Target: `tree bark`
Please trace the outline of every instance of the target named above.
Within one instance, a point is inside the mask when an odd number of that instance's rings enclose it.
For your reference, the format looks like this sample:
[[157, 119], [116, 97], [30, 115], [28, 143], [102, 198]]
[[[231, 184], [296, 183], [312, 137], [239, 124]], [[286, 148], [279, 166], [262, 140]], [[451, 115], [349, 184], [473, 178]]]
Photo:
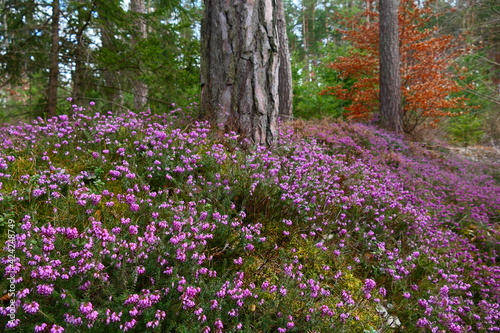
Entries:
[[[85, 33], [92, 20], [92, 14], [94, 11], [95, 3], [93, 3], [91, 9], [87, 12], [79, 10], [78, 17], [79, 26], [75, 36], [76, 42], [74, 60], [75, 69], [72, 76], [73, 84], [73, 100], [75, 104], [82, 105], [83, 93], [85, 89], [85, 79], [87, 71], [86, 61], [86, 57], [88, 54], [88, 49], [85, 40]], [[84, 0], [79, 0], [77, 1], [81, 2]], [[86, 17], [82, 17], [84, 13]]]
[[[144, 0], [131, 0], [130, 5], [130, 10], [138, 15], [138, 18], [135, 23], [137, 32], [135, 36], [133, 36], [132, 40], [134, 45], [138, 43], [139, 40], [147, 38], [147, 26], [144, 17], [143, 17], [146, 11]], [[141, 79], [137, 78], [133, 80], [134, 106], [135, 109], [138, 110], [142, 109], [147, 103], [148, 87]], [[137, 75], [141, 75], [141, 62], [138, 58], [138, 68]]]
[[396, 133], [403, 133], [403, 121], [401, 101], [400, 55], [399, 42], [398, 15], [398, 4], [397, 0], [380, 0], [380, 112], [382, 124], [387, 129]]
[[283, 1], [277, 1], [278, 11], [278, 19], [277, 24], [279, 43], [279, 89], [278, 93], [279, 95], [279, 116], [282, 121], [289, 121], [293, 119], [293, 109], [292, 105], [293, 97], [292, 78], [291, 63], [288, 39], [286, 22], [285, 19], [285, 10]]
[[280, 60], [279, 51], [281, 46], [278, 31], [279, 12], [276, 0], [205, 0], [205, 10], [201, 30], [202, 53], [201, 58], [201, 85], [202, 89], [201, 104], [203, 114], [222, 130], [236, 132], [250, 143], [271, 146], [277, 141], [277, 131], [276, 126], [279, 109], [279, 76]]
[[52, 38], [51, 45], [50, 60], [49, 77], [47, 93], [48, 100], [46, 110], [47, 119], [56, 115], [57, 99], [57, 95], [59, 75], [59, 51], [60, 47], [59, 42], [59, 29], [60, 9], [59, 0], [53, 0], [52, 7], [51, 38]]

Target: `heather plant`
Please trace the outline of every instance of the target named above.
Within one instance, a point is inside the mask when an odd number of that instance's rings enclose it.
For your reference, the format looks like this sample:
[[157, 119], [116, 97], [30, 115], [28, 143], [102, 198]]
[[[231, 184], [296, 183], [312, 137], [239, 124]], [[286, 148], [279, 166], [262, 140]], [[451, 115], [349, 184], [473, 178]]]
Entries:
[[[395, 332], [401, 329], [410, 332], [485, 332], [499, 330], [498, 235], [500, 188], [487, 167], [433, 152], [367, 125], [324, 122], [294, 124], [281, 127], [280, 142], [274, 150], [261, 147], [243, 150], [235, 133], [219, 134], [203, 122], [184, 122], [181, 109], [159, 116], [148, 112], [119, 114], [94, 112], [75, 106], [71, 115], [1, 127], [0, 182], [0, 230], [5, 244], [0, 261], [5, 280], [0, 287], [5, 292], [0, 310], [0, 324], [7, 330], [25, 332], [122, 332]], [[15, 257], [10, 251], [8, 229], [15, 225]], [[9, 297], [10, 279], [14, 280], [15, 292]]]

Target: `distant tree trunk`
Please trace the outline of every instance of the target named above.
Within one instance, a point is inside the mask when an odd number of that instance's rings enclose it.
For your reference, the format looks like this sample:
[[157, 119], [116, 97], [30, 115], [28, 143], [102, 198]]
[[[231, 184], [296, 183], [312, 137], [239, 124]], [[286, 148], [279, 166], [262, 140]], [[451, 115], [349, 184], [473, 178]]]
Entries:
[[[103, 76], [106, 86], [104, 92], [108, 98], [109, 104], [109, 108], [112, 110], [116, 110], [118, 106], [124, 106], [124, 96], [122, 88], [121, 80], [119, 79], [120, 73], [116, 70], [108, 68], [103, 68]], [[101, 36], [102, 48], [106, 50], [114, 50], [113, 32], [113, 28], [109, 27], [109, 23], [105, 19], [103, 23], [102, 20], [99, 25], [100, 34]]]
[[202, 89], [201, 104], [204, 114], [221, 129], [238, 133], [244, 138], [255, 144], [273, 146], [278, 138], [276, 126], [279, 109], [279, 77], [280, 59], [279, 52], [281, 45], [278, 31], [279, 11], [275, 0], [205, 0], [205, 9], [201, 32], [202, 53], [201, 60], [201, 83]]
[[[145, 5], [144, 0], [131, 0], [130, 5], [130, 10], [138, 15], [138, 19], [135, 21], [137, 32], [133, 38], [133, 43], [136, 44], [141, 39], [147, 38], [147, 28], [144, 16], [146, 9]], [[143, 108], [147, 103], [148, 87], [141, 79], [137, 78], [133, 81], [134, 105], [135, 109], [139, 110]], [[138, 68], [137, 75], [141, 75], [141, 62], [138, 58]]]
[[[75, 69], [72, 76], [73, 84], [73, 99], [76, 105], [82, 105], [82, 100], [84, 88], [84, 84], [86, 73], [86, 55], [89, 53], [85, 44], [85, 32], [90, 23], [95, 4], [93, 3], [91, 10], [86, 13], [86, 17], [82, 17], [79, 13], [79, 25], [78, 29], [76, 33], [76, 43], [74, 61], [75, 65]], [[83, 0], [77, 0], [81, 2]]]
[[278, 11], [278, 19], [277, 24], [279, 43], [279, 92], [278, 90], [279, 98], [279, 116], [282, 121], [288, 121], [293, 119], [293, 112], [292, 103], [293, 97], [291, 64], [289, 46], [285, 18], [285, 10], [283, 1], [277, 1]]
[[75, 50], [75, 56], [74, 61], [75, 65], [75, 69], [72, 76], [73, 86], [73, 99], [75, 104], [80, 105], [82, 97], [82, 87], [84, 79], [84, 72], [85, 70], [83, 58], [84, 48], [82, 35], [77, 34], [76, 38], [77, 42]]
[[56, 115], [57, 100], [57, 96], [59, 73], [59, 51], [60, 47], [59, 42], [59, 29], [60, 9], [59, 0], [53, 0], [52, 7], [51, 38], [52, 38], [51, 45], [50, 60], [49, 77], [47, 93], [48, 100], [46, 110], [46, 114], [48, 118], [52, 117]]
[[403, 123], [401, 95], [400, 60], [398, 17], [398, 4], [397, 0], [380, 0], [380, 96], [380, 112], [382, 124], [387, 129], [396, 133], [403, 133]]

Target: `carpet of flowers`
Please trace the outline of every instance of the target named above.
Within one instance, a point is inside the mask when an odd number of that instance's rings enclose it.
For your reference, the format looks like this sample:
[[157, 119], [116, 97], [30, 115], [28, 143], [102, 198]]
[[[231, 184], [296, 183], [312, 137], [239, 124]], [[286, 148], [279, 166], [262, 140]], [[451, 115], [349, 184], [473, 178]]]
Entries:
[[442, 153], [428, 150], [367, 125], [335, 123], [296, 123], [282, 127], [278, 147], [242, 149], [235, 134], [217, 134], [204, 122], [183, 123], [181, 109], [162, 115], [129, 112], [125, 114], [95, 113], [75, 106], [70, 115], [0, 127], [0, 230], [3, 244], [7, 243], [7, 221], [15, 221], [15, 264], [5, 248], [0, 254], [1, 292], [9, 290], [9, 278], [15, 278], [14, 316], [10, 316], [9, 300], [0, 304], [0, 327], [17, 332], [455, 332], [500, 332], [500, 279], [499, 256], [500, 190], [498, 168], [469, 161], [445, 157]]

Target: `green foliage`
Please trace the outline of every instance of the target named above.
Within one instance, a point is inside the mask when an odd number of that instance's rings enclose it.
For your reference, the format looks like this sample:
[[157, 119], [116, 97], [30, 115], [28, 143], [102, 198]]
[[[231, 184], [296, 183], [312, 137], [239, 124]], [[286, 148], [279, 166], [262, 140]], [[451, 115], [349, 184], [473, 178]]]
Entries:
[[294, 108], [294, 116], [304, 119], [315, 119], [325, 117], [337, 118], [342, 117], [345, 107], [349, 105], [349, 102], [341, 100], [332, 95], [321, 95], [321, 92], [325, 90], [328, 86], [335, 86], [341, 83], [348, 85], [349, 83], [339, 77], [337, 73], [326, 65], [338, 57], [347, 54], [349, 48], [346, 44], [338, 45], [328, 44], [324, 49], [320, 56], [313, 62], [317, 64], [311, 73], [305, 69], [305, 62], [292, 61], [292, 75], [294, 90], [293, 102]]

